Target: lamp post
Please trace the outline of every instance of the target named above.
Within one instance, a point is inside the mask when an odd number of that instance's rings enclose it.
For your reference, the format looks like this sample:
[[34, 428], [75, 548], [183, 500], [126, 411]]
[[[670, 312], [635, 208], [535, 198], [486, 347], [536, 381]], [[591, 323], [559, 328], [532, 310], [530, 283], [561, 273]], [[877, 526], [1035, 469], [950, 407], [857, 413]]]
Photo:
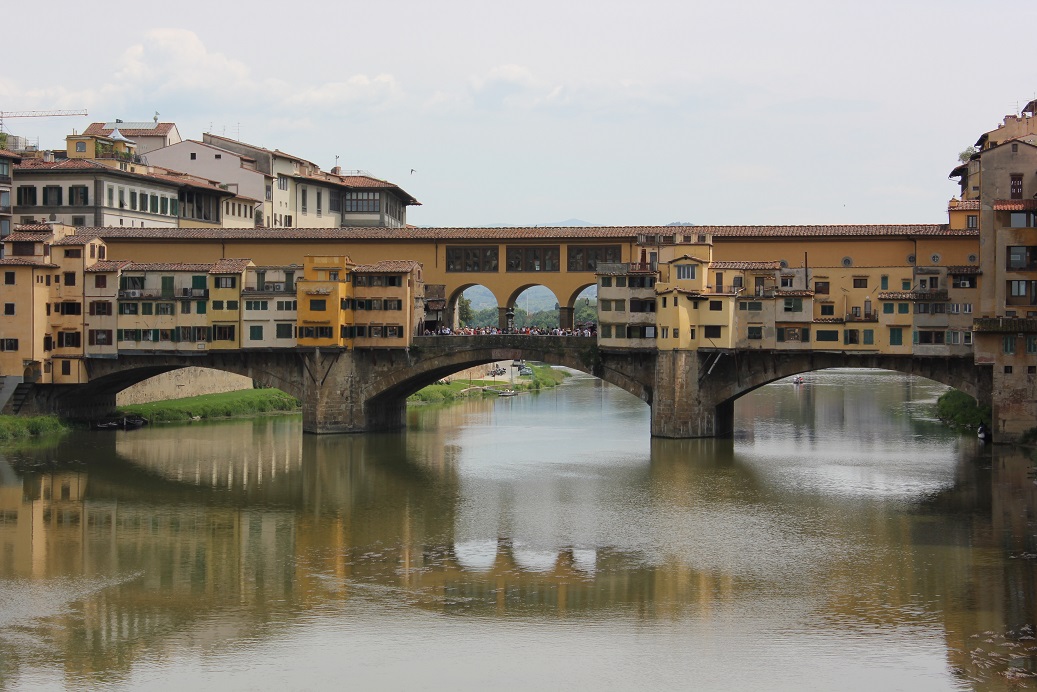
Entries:
[[514, 322], [515, 312], [513, 307], [509, 307], [506, 311], [507, 327], [509, 333], [514, 332]]

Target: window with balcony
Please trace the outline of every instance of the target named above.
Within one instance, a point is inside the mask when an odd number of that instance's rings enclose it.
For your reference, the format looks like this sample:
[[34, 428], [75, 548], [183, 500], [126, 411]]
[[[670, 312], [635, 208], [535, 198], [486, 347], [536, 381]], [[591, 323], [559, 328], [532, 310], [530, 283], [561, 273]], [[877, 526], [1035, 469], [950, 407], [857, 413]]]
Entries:
[[1023, 174], [1011, 174], [1010, 179], [1010, 199], [1023, 199]]

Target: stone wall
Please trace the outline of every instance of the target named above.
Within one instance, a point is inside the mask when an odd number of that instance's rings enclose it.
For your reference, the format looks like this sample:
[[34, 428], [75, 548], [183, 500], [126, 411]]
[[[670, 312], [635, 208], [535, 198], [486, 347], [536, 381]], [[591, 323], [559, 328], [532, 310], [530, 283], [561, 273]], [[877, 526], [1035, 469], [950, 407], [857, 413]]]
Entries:
[[116, 395], [116, 405], [120, 406], [149, 403], [156, 401], [185, 398], [199, 395], [220, 393], [254, 388], [252, 379], [238, 374], [198, 367], [188, 367], [155, 376], [125, 389]]

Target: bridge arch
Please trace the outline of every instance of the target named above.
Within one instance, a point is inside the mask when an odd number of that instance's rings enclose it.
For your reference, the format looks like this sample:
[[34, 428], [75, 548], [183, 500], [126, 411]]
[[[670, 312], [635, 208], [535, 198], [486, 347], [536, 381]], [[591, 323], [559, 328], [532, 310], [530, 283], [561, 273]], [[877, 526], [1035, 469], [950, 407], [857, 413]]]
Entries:
[[715, 408], [719, 435], [733, 431], [733, 413], [735, 401], [758, 388], [787, 377], [809, 372], [839, 368], [858, 368], [894, 371], [926, 378], [962, 391], [982, 402], [989, 403], [992, 396], [992, 369], [975, 365], [971, 356], [951, 357], [930, 357], [844, 352], [758, 352], [731, 352], [718, 351], [701, 353], [699, 395], [704, 403]]

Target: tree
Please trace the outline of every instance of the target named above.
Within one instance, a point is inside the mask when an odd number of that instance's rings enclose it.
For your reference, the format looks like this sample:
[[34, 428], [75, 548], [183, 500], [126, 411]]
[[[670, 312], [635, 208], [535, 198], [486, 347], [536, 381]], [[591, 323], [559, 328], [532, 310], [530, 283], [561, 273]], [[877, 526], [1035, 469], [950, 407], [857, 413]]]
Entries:
[[462, 294], [458, 299], [457, 304], [459, 322], [465, 326], [469, 325], [472, 319], [472, 314], [471, 301]]
[[958, 154], [958, 158], [960, 163], [967, 163], [971, 158], [978, 150], [974, 146], [970, 146]]

